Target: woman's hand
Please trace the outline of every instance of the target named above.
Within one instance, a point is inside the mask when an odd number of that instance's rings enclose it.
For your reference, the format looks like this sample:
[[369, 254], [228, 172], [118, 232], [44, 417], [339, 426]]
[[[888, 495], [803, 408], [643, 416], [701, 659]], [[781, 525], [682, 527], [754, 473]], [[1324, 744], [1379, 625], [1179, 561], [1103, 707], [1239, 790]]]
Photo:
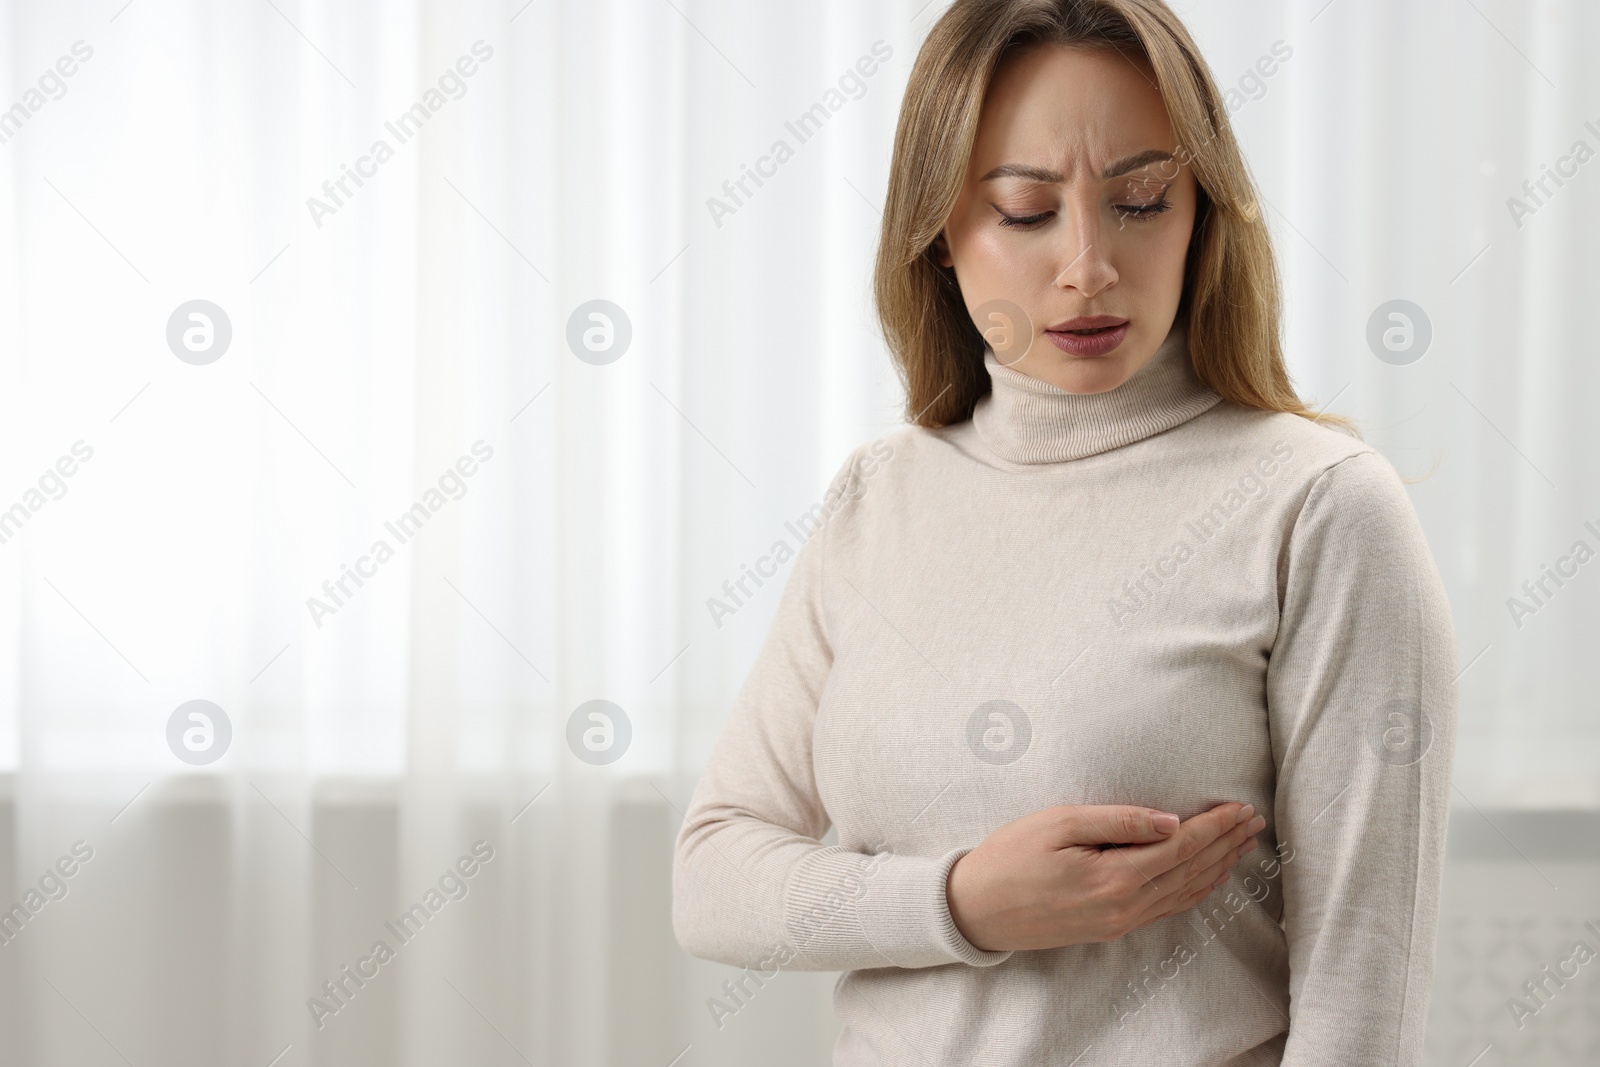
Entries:
[[956, 927], [975, 947], [990, 951], [1041, 949], [1115, 940], [1147, 924], [1196, 905], [1225, 881], [1230, 866], [1257, 846], [1253, 835], [1266, 825], [1250, 806], [1229, 802], [1182, 822], [1174, 815], [1134, 806], [1055, 806], [998, 827], [951, 868], [945, 891]]

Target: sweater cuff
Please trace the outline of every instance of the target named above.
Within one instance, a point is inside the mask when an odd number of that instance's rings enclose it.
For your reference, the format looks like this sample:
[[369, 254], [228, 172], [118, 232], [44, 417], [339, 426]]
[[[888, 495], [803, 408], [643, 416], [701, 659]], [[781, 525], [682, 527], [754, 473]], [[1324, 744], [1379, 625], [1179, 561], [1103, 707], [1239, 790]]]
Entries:
[[[957, 848], [938, 858], [897, 855], [889, 852], [867, 855], [832, 845], [806, 858], [792, 875], [787, 896], [787, 929], [802, 955], [850, 962], [840, 969], [891, 965], [912, 968], [960, 963], [988, 967], [1006, 960], [1012, 952], [979, 950], [961, 934], [949, 910], [946, 887], [950, 869], [971, 848]], [[861, 962], [862, 954], [881, 957], [881, 962]]]

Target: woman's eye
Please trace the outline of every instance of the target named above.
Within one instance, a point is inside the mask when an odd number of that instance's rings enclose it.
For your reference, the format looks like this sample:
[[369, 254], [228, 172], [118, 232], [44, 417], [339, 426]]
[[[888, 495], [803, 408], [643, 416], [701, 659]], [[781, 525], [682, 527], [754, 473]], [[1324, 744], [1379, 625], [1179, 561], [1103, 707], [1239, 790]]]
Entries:
[[1051, 212], [1045, 212], [1029, 216], [1016, 217], [1007, 215], [1000, 211], [999, 225], [1006, 227], [1030, 227], [1048, 218]]
[[1141, 219], [1154, 217], [1170, 209], [1172, 205], [1169, 199], [1163, 198], [1157, 202], [1144, 204], [1115, 205], [1114, 208], [1120, 216]]

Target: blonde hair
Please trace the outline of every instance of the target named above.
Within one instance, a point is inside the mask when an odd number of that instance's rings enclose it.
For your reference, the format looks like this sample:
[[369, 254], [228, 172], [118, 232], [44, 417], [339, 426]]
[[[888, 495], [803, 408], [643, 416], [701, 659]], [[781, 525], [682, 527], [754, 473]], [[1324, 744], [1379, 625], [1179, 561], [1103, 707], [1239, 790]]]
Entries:
[[1209, 68], [1184, 26], [1163, 0], [955, 0], [933, 26], [914, 63], [898, 120], [874, 278], [874, 297], [880, 323], [906, 391], [906, 416], [917, 426], [941, 427], [965, 420], [991, 385], [981, 357], [986, 344], [963, 302], [953, 270], [938, 264], [933, 248], [964, 186], [986, 89], [1001, 61], [1014, 52], [1045, 44], [1109, 49], [1143, 61], [1153, 70], [1178, 143], [1178, 164], [1190, 163], [1197, 182], [1198, 200], [1177, 317], [1187, 323], [1189, 352], [1196, 375], [1225, 399], [1244, 407], [1297, 414], [1359, 435], [1351, 419], [1332, 414], [1314, 415], [1297, 394], [1288, 376], [1282, 353], [1280, 280], [1270, 238], [1252, 181]]

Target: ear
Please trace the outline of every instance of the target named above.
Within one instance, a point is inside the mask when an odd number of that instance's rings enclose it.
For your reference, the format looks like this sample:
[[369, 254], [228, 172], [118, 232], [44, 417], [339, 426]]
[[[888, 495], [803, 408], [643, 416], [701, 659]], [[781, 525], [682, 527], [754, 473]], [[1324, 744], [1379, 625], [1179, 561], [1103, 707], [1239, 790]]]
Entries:
[[953, 266], [953, 258], [949, 252], [948, 243], [942, 231], [932, 243], [932, 248], [940, 266], [948, 268]]

